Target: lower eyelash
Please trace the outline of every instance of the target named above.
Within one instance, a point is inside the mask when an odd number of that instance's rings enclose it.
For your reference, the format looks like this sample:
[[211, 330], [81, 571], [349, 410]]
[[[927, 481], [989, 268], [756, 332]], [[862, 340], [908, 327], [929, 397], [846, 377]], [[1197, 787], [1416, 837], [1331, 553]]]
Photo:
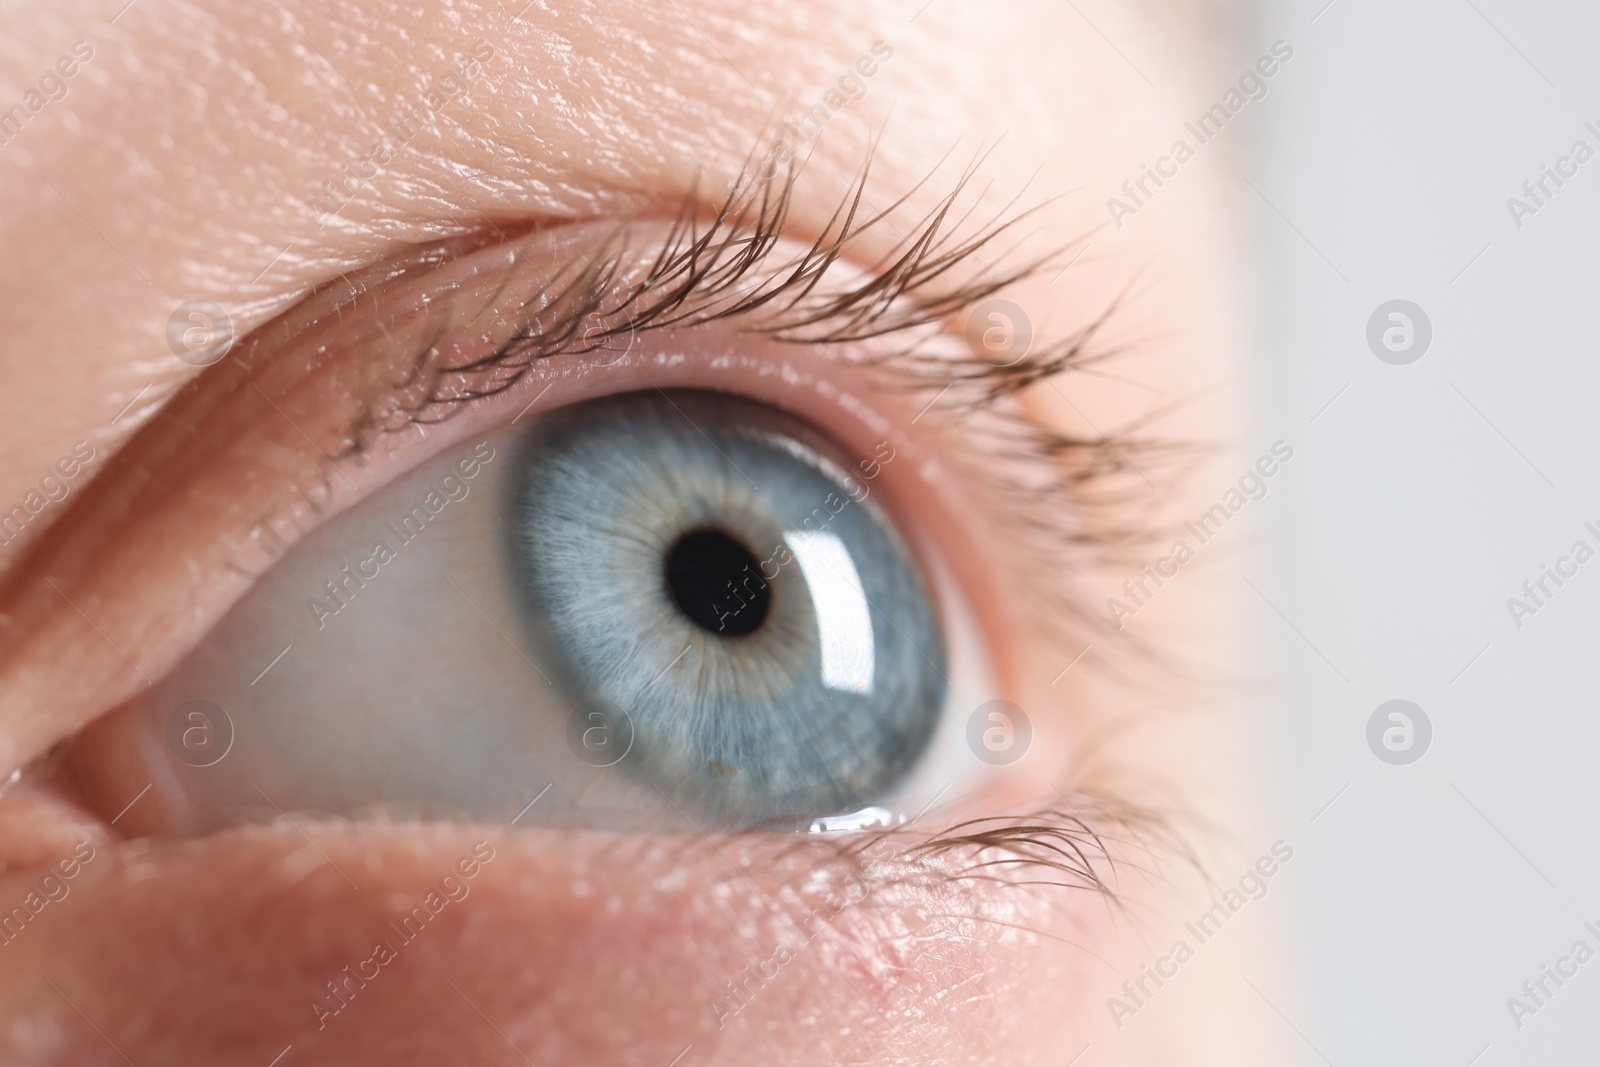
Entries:
[[[1101, 792], [1060, 793], [1059, 802], [1020, 813], [967, 819], [919, 840], [913, 822], [881, 831], [840, 835], [837, 839], [816, 835], [798, 836], [791, 853], [824, 858], [806, 865], [808, 870], [829, 872], [842, 881], [855, 880], [875, 889], [908, 888], [929, 891], [950, 900], [950, 891], [965, 885], [990, 885], [998, 888], [1088, 891], [1119, 907], [1124, 902], [1119, 884], [1123, 871], [1149, 874], [1138, 856], [1143, 855], [1153, 867], [1169, 859], [1197, 871], [1201, 863], [1178, 830], [1178, 816]], [[712, 836], [705, 843], [726, 857], [727, 853]], [[988, 921], [973, 913], [948, 917]]]

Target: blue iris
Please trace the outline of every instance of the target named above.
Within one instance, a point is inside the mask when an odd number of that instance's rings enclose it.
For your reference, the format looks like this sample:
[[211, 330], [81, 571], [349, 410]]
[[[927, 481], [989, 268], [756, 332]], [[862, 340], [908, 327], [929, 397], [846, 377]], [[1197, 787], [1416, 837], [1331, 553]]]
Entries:
[[858, 809], [881, 800], [914, 765], [938, 725], [945, 688], [945, 653], [927, 592], [909, 555], [862, 482], [831, 457], [839, 451], [808, 424], [763, 405], [714, 393], [652, 390], [572, 405], [542, 419], [528, 437], [516, 489], [517, 545], [528, 606], [554, 652], [556, 676], [578, 708], [609, 707], [625, 711], [633, 742], [618, 767], [660, 790], [672, 803], [726, 825], [781, 822]]

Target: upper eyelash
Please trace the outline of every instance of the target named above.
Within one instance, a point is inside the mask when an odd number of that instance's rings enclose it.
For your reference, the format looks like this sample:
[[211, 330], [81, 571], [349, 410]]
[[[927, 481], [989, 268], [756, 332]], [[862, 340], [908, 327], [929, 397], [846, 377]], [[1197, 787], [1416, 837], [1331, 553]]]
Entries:
[[[971, 212], [952, 222], [950, 215], [973, 174], [970, 170], [854, 284], [830, 289], [822, 284], [850, 248], [918, 190], [912, 189], [889, 207], [859, 220], [870, 170], [870, 156], [835, 211], [804, 251], [787, 263], [773, 264], [773, 254], [789, 231], [789, 208], [799, 171], [758, 180], [747, 168], [706, 220], [697, 185], [689, 190], [643, 278], [620, 289], [615, 284], [623, 264], [634, 256], [621, 236], [574, 270], [560, 272], [527, 303], [540, 302], [540, 310], [490, 355], [462, 364], [444, 364], [431, 344], [418, 352], [408, 386], [420, 377], [433, 380], [410, 411], [420, 419], [440, 406], [492, 395], [514, 385], [534, 362], [550, 356], [590, 352], [625, 334], [765, 315], [747, 328], [777, 340], [808, 344], [837, 344], [940, 328], [991, 295], [1036, 273], [1057, 256], [1054, 252], [1005, 269], [992, 267], [942, 292], [934, 286], [985, 247], [1026, 220], [1038, 207], [987, 222], [966, 238], [956, 230]], [[918, 361], [914, 346], [894, 355], [916, 365], [927, 386], [985, 382], [977, 401], [987, 404], [1062, 370], [1094, 362], [1087, 346], [1104, 319], [1008, 367], [993, 366], [975, 357]]]

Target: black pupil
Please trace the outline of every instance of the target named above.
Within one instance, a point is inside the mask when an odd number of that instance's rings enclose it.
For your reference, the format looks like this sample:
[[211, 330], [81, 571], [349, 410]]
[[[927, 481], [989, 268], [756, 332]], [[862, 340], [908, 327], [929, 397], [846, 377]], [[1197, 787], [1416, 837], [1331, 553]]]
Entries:
[[724, 636], [745, 636], [757, 630], [765, 620], [770, 609], [771, 591], [761, 574], [759, 561], [741, 541], [717, 529], [697, 529], [684, 534], [668, 552], [665, 563], [666, 585], [676, 605], [687, 617], [706, 630]]

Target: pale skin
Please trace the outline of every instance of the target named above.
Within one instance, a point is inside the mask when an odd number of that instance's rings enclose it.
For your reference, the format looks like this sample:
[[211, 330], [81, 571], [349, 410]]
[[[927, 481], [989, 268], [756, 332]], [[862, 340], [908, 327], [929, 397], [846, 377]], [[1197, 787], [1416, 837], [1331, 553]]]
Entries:
[[[242, 338], [332, 279], [453, 234], [670, 214], [694, 186], [719, 190], [784, 118], [816, 101], [884, 41], [865, 93], [831, 117], [796, 188], [790, 236], [805, 242], [824, 224], [877, 136], [871, 195], [914, 223], [950, 185], [924, 179], [949, 152], [956, 172], [983, 151], [987, 204], [1050, 202], [1016, 234], [1045, 249], [1089, 246], [1062, 275], [1054, 269], [1007, 290], [1046, 334], [1065, 334], [1097, 318], [1132, 284], [1133, 297], [1103, 331], [1107, 343], [1138, 342], [1109, 376], [1027, 394], [1030, 417], [1085, 436], [1129, 422], [1163, 400], [1188, 399], [1159, 426], [1174, 437], [1227, 441], [1233, 342], [1217, 158], [1191, 164], [1122, 230], [1108, 225], [1104, 197], [1172, 138], [1194, 83], [1211, 75], [1185, 28], [1110, 6], [1090, 12], [1100, 33], [1071, 8], [995, 12], [960, 3], [639, 3], [448, 6], [442, 15], [379, 2], [173, 5], [141, 0], [127, 10], [8, 11], [2, 104], [18, 98], [79, 39], [93, 46], [67, 83], [0, 151], [0, 280], [0, 501], [19, 501], [81, 441], [95, 452], [81, 483], [162, 418], [163, 403], [203, 371], [173, 357], [166, 333], [175, 306], [199, 298], [224, 306]], [[0, 902], [8, 907], [81, 839], [95, 844], [68, 897], [0, 952], [0, 1047], [8, 1064], [259, 1063], [362, 1063], [825, 1064], [1064, 1064], [1092, 1042], [1091, 1063], [1142, 1065], [1272, 1062], [1258, 1007], [1200, 976], [1117, 1029], [1105, 999], [1167, 944], [1169, 927], [1205, 898], [1191, 873], [1163, 868], [1163, 881], [1125, 877], [1126, 913], [1085, 889], [1007, 897], [1008, 887], [962, 888], [969, 908], [1007, 921], [957, 930], [906, 919], [953, 906], [914, 884], [885, 884], [873, 908], [845, 909], [729, 1022], [706, 1003], [795, 928], [784, 887], [843, 870], [782, 840], [633, 840], [456, 823], [242, 828], [189, 839], [129, 842], [94, 803], [24, 781], [0, 799]], [[150, 534], [132, 513], [106, 535], [143, 548], [40, 568], [30, 562], [74, 500], [69, 496], [0, 551], [0, 576], [32, 622], [0, 645], [0, 776], [27, 766], [173, 669], [249, 584], [206, 568], [208, 546], [235, 534], [178, 520]], [[1137, 717], [1159, 701], [1113, 677], [1061, 670], [1090, 639], [1065, 648], [1034, 633], [990, 635], [1019, 649], [1012, 688], [1062, 759], [1022, 770], [997, 800], [1022, 804], [1062, 783], [1093, 784], [1072, 753], [1101, 748], [1248, 841], [1245, 860], [1225, 850], [1215, 873], [1228, 881], [1258, 853], [1237, 789], [1243, 757], [1227, 717]], [[310, 992], [372, 951], [368, 927], [418, 897], [483, 840], [491, 851], [443, 935], [420, 941], [328, 1027], [306, 1009]], [[311, 200], [386, 135], [378, 120], [411, 109], [478, 40], [481, 70], [329, 218]], [[1217, 581], [1201, 576], [1172, 587], [1140, 620], [1141, 636], [1215, 663], [1230, 649]], [[1215, 480], [1191, 475], [1161, 499], [1178, 514], [1212, 496]], [[507, 423], [537, 388], [464, 415], [473, 430]], [[334, 510], [382, 482], [374, 468], [350, 465]], [[1255, 958], [1244, 933], [1210, 952], [1216, 965]], [[884, 227], [855, 252], [864, 266], [894, 240]], [[1084, 580], [1103, 599], [1134, 567]], [[912, 965], [930, 947], [946, 969], [940, 982]], [[1028, 629], [1000, 606], [985, 621]], [[1140, 59], [1148, 81], [1106, 39]]]

